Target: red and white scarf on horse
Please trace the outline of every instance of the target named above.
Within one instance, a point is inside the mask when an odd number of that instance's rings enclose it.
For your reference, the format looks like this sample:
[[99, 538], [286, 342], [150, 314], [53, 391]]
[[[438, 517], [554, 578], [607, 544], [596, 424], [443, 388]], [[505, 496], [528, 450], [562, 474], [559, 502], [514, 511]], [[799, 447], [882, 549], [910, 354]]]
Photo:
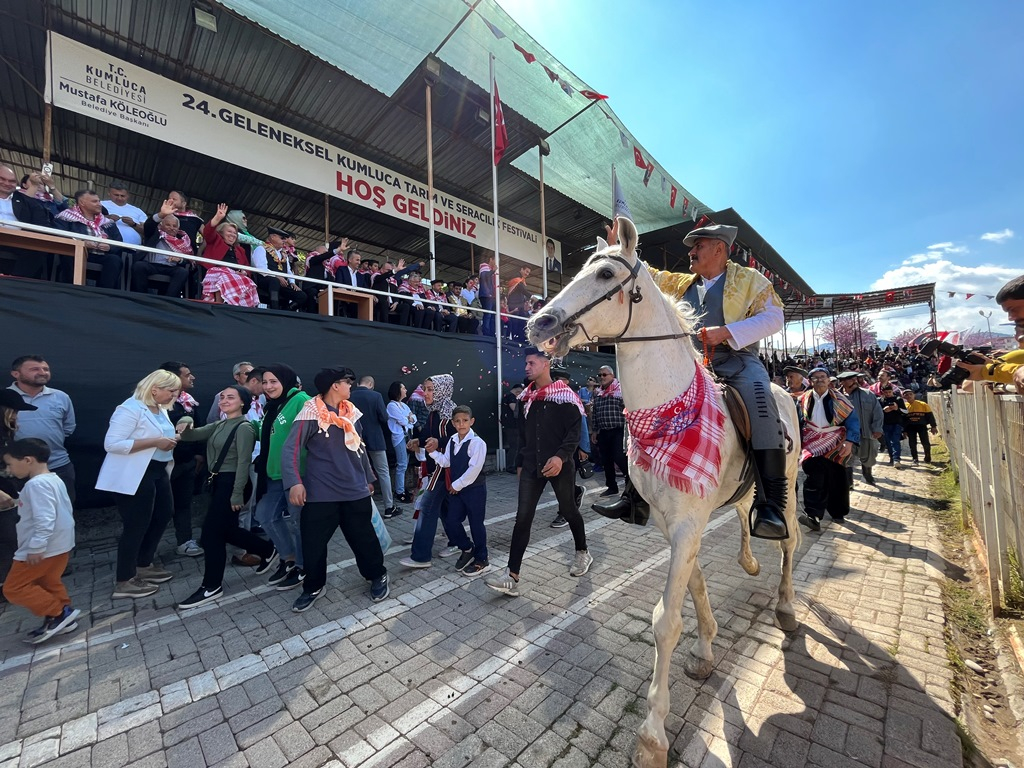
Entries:
[[721, 462], [721, 447], [724, 437], [725, 414], [710, 376], [704, 368], [698, 365], [693, 381], [687, 390], [669, 402], [655, 408], [626, 411], [624, 415], [628, 428], [628, 453], [630, 461], [659, 479], [689, 494], [705, 498], [718, 487]]
[[532, 382], [517, 398], [522, 402], [524, 415], [528, 416], [532, 402], [539, 400], [550, 402], [576, 405], [581, 415], [585, 415], [585, 409], [577, 393], [564, 380], [556, 380], [543, 387], [537, 388], [536, 383]]
[[180, 236], [170, 235], [161, 230], [159, 233], [159, 239], [165, 243], [170, 250], [179, 254], [188, 255], [194, 255], [191, 241], [188, 235], [183, 231], [179, 233]]
[[86, 217], [76, 205], [67, 209], [58, 214], [56, 218], [60, 220], [82, 224], [86, 226], [88, 234], [98, 238], [107, 239], [108, 235], [103, 228], [113, 223], [112, 221], [101, 213], [91, 219]]
[[606, 386], [599, 387], [595, 394], [600, 397], [612, 397], [622, 399], [623, 397], [620, 384], [617, 378], [613, 377], [611, 382]]
[[802, 422], [801, 437], [802, 450], [800, 460], [801, 464], [809, 458], [820, 456], [845, 466], [850, 456], [840, 457], [839, 452], [848, 432], [842, 424], [854, 409], [853, 405], [845, 396], [835, 392], [829, 392], [826, 396], [831, 396], [833, 408], [833, 417], [829, 426], [823, 427], [813, 424], [807, 416], [809, 406], [813, 407], [814, 390], [809, 390], [799, 395], [798, 404]]

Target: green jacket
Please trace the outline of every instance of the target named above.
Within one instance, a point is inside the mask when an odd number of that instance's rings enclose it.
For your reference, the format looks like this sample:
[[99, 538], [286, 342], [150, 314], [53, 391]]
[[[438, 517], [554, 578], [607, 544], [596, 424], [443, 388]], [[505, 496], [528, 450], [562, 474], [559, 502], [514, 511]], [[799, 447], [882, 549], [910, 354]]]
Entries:
[[187, 429], [181, 436], [181, 440], [185, 442], [207, 441], [206, 458], [207, 471], [212, 471], [219, 457], [225, 442], [236, 426], [240, 428], [235, 432], [232, 446], [228, 449], [223, 463], [217, 473], [235, 473], [231, 504], [240, 505], [244, 503], [244, 489], [249, 477], [249, 467], [256, 439], [256, 434], [252, 423], [247, 421], [242, 417], [218, 421], [199, 428]]
[[[266, 471], [268, 479], [282, 480], [282, 469], [281, 460], [282, 450], [289, 434], [292, 423], [306, 401], [311, 399], [310, 395], [294, 387], [289, 393], [297, 392], [297, 394], [291, 397], [276, 417], [271, 427], [267, 456]], [[300, 465], [304, 472], [305, 453], [300, 458]]]

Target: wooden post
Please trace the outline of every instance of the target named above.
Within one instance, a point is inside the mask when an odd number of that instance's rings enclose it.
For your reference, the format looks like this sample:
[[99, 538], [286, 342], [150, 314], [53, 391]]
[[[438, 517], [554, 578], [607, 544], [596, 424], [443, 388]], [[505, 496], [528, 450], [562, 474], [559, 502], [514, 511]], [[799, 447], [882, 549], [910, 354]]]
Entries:
[[43, 146], [42, 159], [44, 164], [49, 163], [51, 158], [52, 134], [52, 105], [47, 102], [44, 106]]

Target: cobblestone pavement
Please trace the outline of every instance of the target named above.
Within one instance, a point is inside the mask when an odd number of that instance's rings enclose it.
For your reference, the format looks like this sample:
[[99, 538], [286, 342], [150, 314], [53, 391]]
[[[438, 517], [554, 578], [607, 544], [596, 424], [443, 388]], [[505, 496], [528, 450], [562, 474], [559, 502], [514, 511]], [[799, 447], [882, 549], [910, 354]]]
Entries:
[[[567, 576], [573, 550], [569, 529], [551, 529], [553, 497], [543, 498], [517, 599], [502, 596], [454, 572], [453, 563], [436, 557], [432, 568], [410, 572], [397, 564], [408, 548], [395, 545], [386, 558], [392, 581], [392, 598], [374, 605], [339, 533], [334, 538], [328, 592], [305, 614], [290, 613], [297, 592], [275, 592], [249, 571], [229, 566], [222, 602], [181, 615], [172, 606], [200, 584], [201, 562], [174, 556], [170, 537], [163, 542], [164, 565], [177, 575], [154, 599], [110, 601], [116, 530], [84, 530], [68, 583], [76, 606], [87, 610], [78, 632], [36, 649], [17, 637], [37, 624], [23, 610], [4, 605], [0, 617], [0, 766], [251, 766], [255, 768], [341, 766], [627, 766], [642, 717], [654, 654], [650, 614], [665, 582], [669, 550], [659, 532], [585, 515], [594, 566], [582, 579]], [[788, 637], [772, 624], [779, 558], [770, 543], [755, 542], [763, 574], [749, 578], [736, 564], [739, 524], [733, 512], [717, 514], [705, 536], [701, 555], [719, 628], [715, 672], [701, 685], [683, 676], [681, 661], [693, 640], [694, 620], [688, 600], [671, 689], [670, 764], [690, 766], [869, 766], [935, 768], [961, 765], [960, 745], [953, 721], [938, 580], [944, 566], [935, 525], [925, 509], [928, 470], [878, 468], [879, 490], [858, 484], [851, 523], [805, 536], [795, 571], [801, 629]], [[505, 474], [489, 476], [489, 542], [493, 563], [504, 564], [514, 519], [515, 479]], [[405, 539], [412, 526], [408, 515], [388, 522], [397, 543]], [[591, 479], [586, 507], [600, 490]]]

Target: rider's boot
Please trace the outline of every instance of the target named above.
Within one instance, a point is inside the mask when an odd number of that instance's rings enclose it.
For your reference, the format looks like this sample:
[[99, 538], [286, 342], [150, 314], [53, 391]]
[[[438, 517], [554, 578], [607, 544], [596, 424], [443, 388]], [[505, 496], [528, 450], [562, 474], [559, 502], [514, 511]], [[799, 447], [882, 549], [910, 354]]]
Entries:
[[756, 493], [751, 512], [750, 530], [753, 537], [778, 540], [790, 537], [784, 514], [787, 502], [786, 453], [784, 449], [756, 449], [752, 451], [754, 460]]
[[603, 516], [614, 519], [620, 519], [626, 522], [642, 525], [646, 525], [650, 516], [650, 507], [635, 488], [632, 482], [627, 477], [623, 493], [616, 499], [592, 504], [592, 509]]

